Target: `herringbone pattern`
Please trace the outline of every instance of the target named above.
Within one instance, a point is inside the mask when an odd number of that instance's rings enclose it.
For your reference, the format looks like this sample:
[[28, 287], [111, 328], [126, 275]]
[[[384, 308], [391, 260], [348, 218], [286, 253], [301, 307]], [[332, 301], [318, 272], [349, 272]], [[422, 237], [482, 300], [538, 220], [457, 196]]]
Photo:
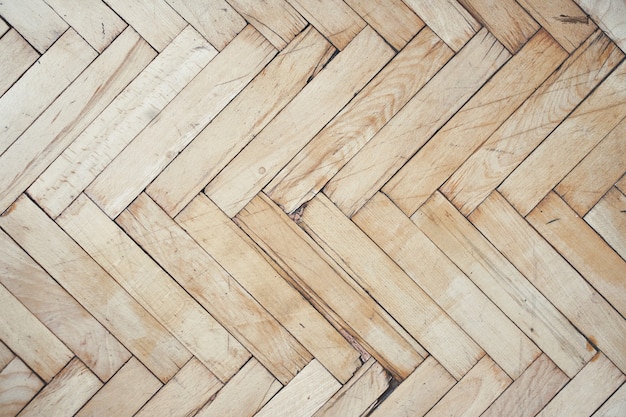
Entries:
[[0, 416], [476, 416], [626, 416], [626, 2], [622, 0], [79, 0], [5, 0], [0, 2], [0, 265]]

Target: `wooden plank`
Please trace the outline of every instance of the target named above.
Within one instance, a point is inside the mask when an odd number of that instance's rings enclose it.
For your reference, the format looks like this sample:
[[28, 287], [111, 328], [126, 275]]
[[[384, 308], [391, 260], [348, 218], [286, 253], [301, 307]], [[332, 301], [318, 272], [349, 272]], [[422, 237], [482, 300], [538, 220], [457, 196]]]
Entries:
[[594, 351], [588, 349], [587, 341], [569, 321], [477, 230], [439, 193], [435, 193], [432, 197], [411, 219], [493, 302], [569, 376], [572, 377], [593, 357]]
[[137, 0], [130, 2], [123, 0], [106, 0], [106, 3], [123, 19], [129, 24], [155, 49], [159, 52], [166, 48], [169, 44], [186, 26], [187, 22], [168, 5], [165, 0]]
[[623, 384], [603, 405], [600, 409], [595, 412], [592, 417], [620, 417], [626, 413], [626, 384]]
[[158, 377], [164, 382], [170, 379], [192, 355], [129, 295], [87, 254], [29, 199], [23, 195], [14, 204], [11, 210], [0, 218], [0, 226], [36, 261], [122, 343], [131, 352]]
[[306, 30], [292, 42], [231, 102], [147, 188], [148, 194], [172, 217], [181, 211], [222, 169], [231, 160], [251, 141], [306, 84], [317, 68], [323, 66], [335, 50], [312, 26]]
[[547, 32], [541, 30], [490, 79], [398, 172], [385, 185], [382, 190], [388, 196], [408, 215], [412, 215], [447, 178], [455, 172], [462, 164], [535, 90], [568, 56]]
[[626, 213], [626, 196], [617, 189], [613, 187], [584, 218], [587, 223], [596, 230], [613, 249], [624, 259], [626, 259], [626, 219], [624, 213]]
[[332, 376], [317, 360], [313, 359], [289, 384], [275, 395], [259, 412], [255, 414], [255, 417], [290, 417], [296, 415], [304, 417], [310, 417], [341, 388], [341, 384], [332, 377]]
[[341, 0], [319, 0], [314, 2], [299, 0], [287, 0], [298, 12], [302, 16], [323, 35], [339, 50], [343, 50], [362, 30], [366, 25], [359, 15]]
[[[93, 60], [98, 55], [75, 31], [70, 29], [37, 61], [37, 65], [33, 65], [7, 93], [0, 98], [0, 117], [3, 121], [2, 126], [2, 135], [0, 141], [0, 155], [4, 152], [70, 84]], [[13, 61], [13, 56], [6, 61]]]
[[354, 10], [394, 48], [399, 51], [424, 27], [424, 23], [401, 0], [346, 0], [346, 3]]
[[550, 360], [546, 355], [541, 355], [520, 377], [511, 384], [508, 388], [487, 410], [481, 417], [499, 417], [503, 416], [512, 417], [534, 417], [559, 391], [569, 380]]
[[170, 417], [195, 415], [195, 413], [221, 389], [222, 383], [200, 362], [196, 358], [192, 358], [173, 378], [154, 395], [136, 415], [137, 417], [154, 416], [163, 416]]
[[310, 355], [295, 338], [291, 335], [227, 272], [146, 195], [142, 193], [130, 207], [119, 216], [117, 221], [128, 234], [180, 284], [247, 349], [282, 382], [286, 383], [311, 359]]
[[[265, 188], [266, 194], [283, 207], [285, 212], [291, 213], [311, 198], [384, 126], [446, 62], [454, 54], [430, 29], [425, 28], [377, 74], [366, 87], [283, 168]], [[379, 111], [383, 105], [386, 111]]]
[[89, 400], [75, 417], [98, 417], [104, 415], [128, 416], [133, 415], [162, 387], [161, 382], [145, 367], [133, 356], [109, 381]]
[[53, 381], [49, 384], [21, 411], [20, 416], [29, 417], [60, 415], [74, 415], [89, 399], [94, 394], [99, 390], [102, 384], [95, 375], [91, 373], [79, 359], [74, 359], [55, 377]]
[[49, 275], [38, 265], [16, 244], [4, 232], [0, 231], [0, 282], [17, 298], [77, 356], [103, 381], [107, 381], [129, 358], [131, 353], [111, 334]]
[[0, 177], [7, 179], [0, 190], [0, 211], [4, 211], [47, 167], [92, 121], [154, 57], [154, 51], [129, 27], [71, 84], [0, 158]]
[[626, 380], [626, 376], [607, 359], [602, 353], [598, 353], [590, 363], [557, 394], [536, 417], [558, 416], [585, 417], [590, 415], [611, 396], [616, 389]]
[[487, 356], [485, 356], [440, 400], [426, 415], [426, 417], [442, 417], [454, 415], [460, 417], [479, 417], [502, 392], [510, 385], [512, 381], [501, 368]]
[[345, 326], [345, 331], [353, 337], [386, 368], [403, 379], [421, 362], [422, 358], [408, 340], [393, 325], [393, 319], [387, 317], [383, 309], [377, 304], [347, 275], [340, 274], [341, 268], [328, 258], [324, 258], [321, 249], [316, 250], [317, 245], [275, 205], [261, 193], [247, 205], [236, 218], [239, 225], [289, 274], [294, 283], [319, 309], [332, 316]]
[[45, 0], [47, 4], [53, 8], [59, 15], [95, 49], [100, 53], [104, 51], [117, 36], [126, 28], [127, 24], [101, 0], [83, 0], [78, 3], [72, 0]]
[[195, 417], [219, 417], [228, 416], [251, 417], [265, 405], [283, 386], [253, 357], [238, 373], [234, 375], [218, 393], [214, 400], [210, 402], [197, 413]]
[[626, 83], [626, 62], [624, 62], [592, 92], [590, 96], [538, 146], [536, 150], [517, 167], [497, 189], [522, 215], [528, 214], [545, 196], [554, 187], [603, 139], [621, 122], [626, 120], [626, 91], [623, 87]]
[[[87, 189], [87, 194], [112, 218], [117, 216], [158, 174], [177, 154], [203, 130], [206, 126], [263, 68], [272, 58], [277, 51], [256, 31], [249, 25], [189, 83], [167, 106], [106, 168]], [[154, 141], [155, 136], [163, 139]]]
[[[489, 78], [501, 66], [507, 61], [510, 55], [487, 30], [482, 30], [427, 83], [376, 135], [335, 176], [324, 188], [325, 193], [346, 215], [351, 216], [393, 176], [398, 169], [445, 123]], [[414, 114], [421, 114], [418, 119]]]
[[37, 376], [34, 372], [29, 369], [20, 359], [16, 357], [5, 367], [0, 372], [0, 410], [2, 410], [2, 415], [11, 416], [17, 415], [22, 408], [37, 394], [44, 384]]
[[[392, 57], [393, 51], [371, 28], [367, 27], [308, 84], [266, 127], [244, 150], [235, 157], [205, 189], [205, 193], [228, 215], [232, 217], [240, 210], [307, 144], [376, 74]], [[313, 108], [310, 103], [317, 103]]]
[[11, 362], [15, 357], [15, 355], [11, 351], [5, 344], [0, 341], [0, 370], [1, 370]]
[[417, 369], [390, 394], [374, 411], [370, 416], [375, 417], [391, 416], [404, 417], [423, 415], [436, 403], [437, 403], [454, 384], [456, 382], [452, 376], [440, 365], [432, 357], [428, 357]]
[[572, 0], [560, 0], [547, 2], [539, 0], [516, 0], [539, 24], [551, 34], [564, 49], [571, 53], [582, 44], [582, 42], [590, 36], [597, 27], [585, 12]]
[[313, 417], [348, 417], [365, 415], [365, 412], [376, 403], [377, 399], [388, 389], [391, 377], [378, 362], [371, 357], [347, 383], [343, 385], [339, 391], [315, 413]]
[[210, 315], [182, 288], [168, 275], [110, 219], [92, 202], [82, 194], [57, 220], [58, 224], [136, 300], [222, 381], [228, 380], [249, 358], [249, 353]]
[[602, 32], [597, 31], [560, 66], [558, 70], [517, 109], [489, 138], [447, 181], [441, 188], [442, 192], [466, 216], [481, 203], [548, 135], [613, 69], [624, 56]]
[[53, 9], [42, 0], [31, 0], [29, 1], [9, 1], [0, 3], [0, 15], [13, 27], [36, 49], [43, 54], [68, 28], [68, 24], [55, 13]]
[[359, 354], [284, 278], [264, 258], [259, 247], [205, 196], [200, 193], [175, 220], [238, 282], [324, 366], [342, 383], [348, 381], [361, 364], [358, 358]]
[[615, 185], [615, 187], [623, 193], [626, 194], [626, 173]]
[[601, 29], [613, 40], [618, 44], [622, 51], [626, 52], [626, 29], [624, 25], [623, 15], [626, 15], [626, 5], [623, 1], [617, 0], [576, 0], [579, 6], [598, 23]]
[[119, 94], [116, 98], [35, 181], [28, 190], [29, 195], [52, 217], [56, 218], [129, 143], [208, 63], [218, 53], [192, 28], [187, 26], [164, 51], [160, 53], [132, 83]]
[[555, 190], [579, 216], [584, 216], [622, 176], [626, 170], [626, 143], [623, 139], [626, 135], [626, 120], [622, 120], [571, 172], [556, 186]]
[[435, 4], [424, 0], [404, 0], [404, 1], [448, 46], [457, 52], [480, 30], [480, 24], [455, 0], [449, 0], [441, 1]]
[[[402, 268], [453, 320], [513, 378], [518, 377], [523, 371], [540, 353], [536, 346], [496, 307], [464, 273], [460, 270], [387, 198], [380, 192], [372, 198], [354, 218], [354, 222]], [[455, 378], [463, 376], [480, 357], [481, 350], [473, 343], [455, 336], [454, 339], [463, 341], [460, 349], [465, 350], [465, 358], [461, 359], [461, 352], [452, 353], [451, 342], [442, 342], [436, 349], [445, 352], [446, 361], [431, 348], [425, 346]], [[442, 331], [442, 317], [437, 319], [436, 329], [443, 332], [440, 337], [448, 337], [453, 333], [449, 330]]]
[[0, 36], [4, 35], [10, 28], [4, 20], [0, 19]]
[[[523, 274], [596, 346], [605, 354], [622, 370], [626, 369], [626, 323], [620, 315], [531, 227], [499, 193], [495, 192], [475, 210], [470, 219], [477, 227], [503, 254]], [[594, 347], [590, 343], [589, 350]]]
[[[32, 48], [16, 30], [12, 29], [0, 38], [0, 73], [4, 75], [0, 79], [0, 97], [22, 76], [22, 74], [40, 57], [36, 50]], [[1, 26], [4, 21], [0, 21]]]
[[532, 226], [564, 256], [574, 268], [624, 316], [626, 315], [626, 262], [607, 245], [604, 240], [561, 199], [552, 191], [542, 201], [526, 218]]
[[221, 51], [246, 25], [246, 21], [224, 0], [214, 0], [210, 2], [199, 0], [167, 0], [165, 1], [212, 44], [217, 50]]

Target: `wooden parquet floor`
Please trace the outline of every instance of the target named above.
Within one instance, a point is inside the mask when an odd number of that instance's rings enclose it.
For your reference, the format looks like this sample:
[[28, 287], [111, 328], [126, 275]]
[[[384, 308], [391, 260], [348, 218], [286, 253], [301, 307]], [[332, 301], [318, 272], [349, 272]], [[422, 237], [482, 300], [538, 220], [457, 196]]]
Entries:
[[371, 416], [626, 417], [626, 0], [2, 0], [0, 14], [0, 416]]

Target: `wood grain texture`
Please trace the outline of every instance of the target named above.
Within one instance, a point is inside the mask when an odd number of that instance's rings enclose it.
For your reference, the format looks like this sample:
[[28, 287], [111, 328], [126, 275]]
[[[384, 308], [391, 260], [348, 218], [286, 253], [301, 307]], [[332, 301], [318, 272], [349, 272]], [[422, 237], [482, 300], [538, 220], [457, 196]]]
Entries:
[[625, 214], [626, 206], [626, 196], [618, 188], [612, 188], [584, 218], [586, 222], [592, 226], [623, 259], [626, 259], [626, 218]]
[[0, 14], [28, 40], [31, 45], [41, 53], [44, 53], [68, 28], [68, 24], [47, 4], [42, 0], [33, 0], [21, 2], [9, 1], [0, 3]]
[[22, 75], [39, 57], [37, 51], [32, 47], [28, 43], [16, 30], [12, 30], [2, 34], [0, 40], [0, 73], [4, 75], [0, 80], [0, 96], [2, 96]]
[[45, 383], [19, 359], [16, 357], [0, 371], [0, 409], [4, 415], [17, 415], [22, 408], [36, 395]]
[[604, 30], [611, 39], [615, 41], [622, 51], [626, 51], [626, 24], [622, 18], [626, 12], [626, 4], [620, 0], [600, 0], [596, 1], [590, 0], [575, 0], [584, 11], [598, 22], [600, 27]]

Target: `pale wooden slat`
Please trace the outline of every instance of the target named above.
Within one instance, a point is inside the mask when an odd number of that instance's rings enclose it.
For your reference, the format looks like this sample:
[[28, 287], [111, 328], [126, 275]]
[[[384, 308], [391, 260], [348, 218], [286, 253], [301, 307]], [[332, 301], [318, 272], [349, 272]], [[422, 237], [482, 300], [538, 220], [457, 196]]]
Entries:
[[26, 1], [3, 1], [0, 5], [0, 14], [13, 27], [36, 49], [42, 54], [68, 29], [68, 24], [60, 17], [55, 13], [53, 9], [42, 0], [30, 0]]
[[396, 116], [392, 119], [361, 149], [359, 153], [346, 164], [325, 187], [324, 191], [346, 215], [351, 216], [394, 175], [397, 170], [460, 108], [510, 56], [506, 50], [488, 31], [483, 29], [425, 85]]
[[145, 194], [141, 194], [128, 209], [119, 216], [117, 221], [132, 238], [150, 255], [246, 348], [283, 383], [288, 382], [311, 358], [309, 352], [290, 334], [227, 272], [169, 217]]
[[218, 174], [220, 170], [246, 146], [306, 84], [318, 67], [323, 66], [335, 50], [314, 28], [309, 28], [300, 35], [273, 60], [258, 77], [253, 80], [194, 140], [147, 188], [147, 193], [173, 217]]
[[[351, 158], [377, 133], [446, 62], [452, 56], [452, 52], [430, 29], [425, 28], [395, 56], [367, 86], [282, 169], [266, 187], [265, 192], [287, 212], [292, 212], [315, 195], [341, 168]], [[379, 111], [382, 105], [385, 111]]]
[[[10, 30], [0, 38], [0, 73], [2, 76], [0, 79], [0, 97], [4, 94], [40, 56], [35, 49], [31, 47], [17, 31], [13, 29]], [[0, 26], [4, 22], [0, 20]]]
[[[259, 33], [249, 25], [235, 39], [202, 70], [168, 105], [94, 181], [87, 189], [87, 194], [111, 217], [116, 217], [197, 134], [254, 78], [273, 57], [276, 51]], [[155, 142], [154, 137], [163, 138]]]
[[330, 324], [265, 260], [259, 247], [244, 233], [205, 196], [200, 193], [175, 220], [236, 280], [262, 305], [324, 366], [342, 383], [347, 382], [360, 364], [358, 354], [338, 332], [334, 330]]
[[73, 298], [2, 231], [0, 231], [0, 282], [15, 296], [77, 356], [103, 381], [107, 381], [129, 358], [131, 353], [121, 344]]
[[12, 416], [17, 415], [22, 408], [35, 396], [44, 385], [34, 372], [29, 369], [20, 359], [16, 357], [5, 367], [0, 372], [0, 413], [4, 416]]
[[132, 296], [194, 355], [223, 381], [231, 377], [249, 358], [249, 353], [210, 315], [145, 253], [111, 220], [82, 194], [56, 221], [59, 225]]
[[80, 135], [36, 180], [28, 192], [49, 215], [56, 218], [90, 183], [159, 112], [202, 70], [217, 53], [193, 28], [187, 27], [139, 75]]
[[65, 416], [74, 415], [102, 385], [96, 376], [89, 371], [81, 361], [74, 359], [57, 375], [51, 383], [46, 386], [38, 394], [22, 411], [19, 415], [23, 417], [53, 416], [54, 415]]
[[541, 30], [490, 79], [439, 131], [392, 177], [382, 190], [408, 215], [412, 215], [447, 178], [504, 122], [568, 56], [546, 31]]
[[417, 15], [449, 46], [457, 53], [480, 29], [480, 24], [459, 4], [457, 0], [449, 0], [441, 1], [435, 4], [427, 0], [403, 0], [407, 5], [414, 10]]
[[600, 409], [595, 412], [592, 417], [620, 417], [626, 414], [626, 384], [623, 384], [603, 405]]
[[0, 19], [0, 36], [3, 36], [10, 28], [6, 23], [4, 20]]
[[75, 417], [97, 417], [105, 415], [112, 416], [130, 416], [135, 414], [162, 386], [161, 382], [144, 366], [133, 356], [85, 405]]
[[570, 56], [556, 72], [517, 109], [513, 115], [492, 134], [489, 138], [448, 180], [442, 187], [442, 191], [465, 216], [475, 208], [516, 168], [545, 138], [603, 79], [622, 59], [623, 55], [603, 33], [597, 31]]
[[594, 354], [593, 349], [588, 349], [586, 340], [570, 322], [512, 265], [504, 258], [500, 252], [439, 193], [435, 193], [431, 199], [411, 217], [413, 221], [490, 299], [570, 377], [574, 376]]
[[203, 365], [196, 358], [192, 358], [173, 378], [154, 395], [136, 415], [138, 417], [155, 417], [159, 416], [168, 417], [185, 416], [194, 415], [213, 395], [217, 393], [222, 386], [221, 382]]
[[52, 221], [28, 197], [22, 196], [14, 204], [9, 212], [0, 218], [0, 226], [36, 261], [101, 323], [130, 351], [163, 381], [169, 380], [190, 357], [190, 353], [131, 297], [87, 254]]
[[251, 417], [271, 399], [282, 387], [279, 381], [274, 378], [256, 359], [252, 358], [238, 373], [234, 375], [218, 393], [214, 400], [209, 403], [194, 416], [199, 417], [219, 417], [228, 416]]
[[392, 57], [393, 50], [368, 26], [307, 85], [237, 157], [205, 188], [205, 193], [228, 215], [232, 217], [270, 181], [290, 159], [324, 127], [376, 74]]
[[626, 15], [626, 4], [621, 0], [575, 0], [581, 8], [599, 24], [601, 29], [607, 33], [610, 38], [618, 44], [622, 51], [626, 52], [626, 26], [624, 23], [623, 16]]
[[15, 356], [7, 346], [1, 341], [0, 342], [0, 370], [1, 370], [9, 363], [15, 358]]
[[616, 188], [612, 188], [584, 218], [587, 223], [596, 230], [617, 253], [624, 259], [626, 259], [626, 216], [623, 214], [626, 213], [626, 196]]

